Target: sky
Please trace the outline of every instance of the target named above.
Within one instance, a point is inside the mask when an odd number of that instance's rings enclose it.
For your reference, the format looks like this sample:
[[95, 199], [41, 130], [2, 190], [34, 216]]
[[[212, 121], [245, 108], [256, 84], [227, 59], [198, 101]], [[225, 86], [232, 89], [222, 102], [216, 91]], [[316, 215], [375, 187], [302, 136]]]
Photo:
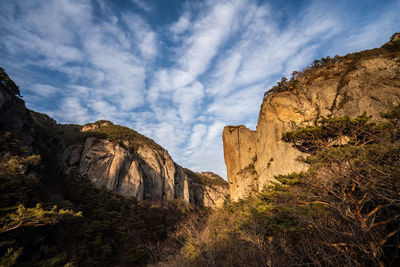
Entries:
[[212, 171], [226, 178], [226, 170], [223, 157], [222, 132], [225, 125], [245, 125], [251, 129], [255, 129], [264, 93], [283, 77], [305, 68], [314, 60], [322, 57], [340, 55], [381, 46], [395, 32], [400, 32], [400, 0], [322, 1], [290, 1], [234, 0], [230, 1], [118, 0], [0, 0], [0, 65], [19, 86], [27, 106], [36, 111], [46, 113], [61, 123], [85, 123], [105, 119], [131, 128], [153, 139], [167, 150], [178, 164], [196, 171]]

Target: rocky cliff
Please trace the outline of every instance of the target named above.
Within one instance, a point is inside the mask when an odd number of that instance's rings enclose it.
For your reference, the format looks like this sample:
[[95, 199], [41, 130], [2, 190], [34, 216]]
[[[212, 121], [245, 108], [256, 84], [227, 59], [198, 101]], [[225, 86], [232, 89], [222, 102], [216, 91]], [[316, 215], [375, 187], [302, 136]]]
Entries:
[[188, 169], [184, 169], [185, 172], [189, 180], [190, 195], [191, 197], [190, 201], [195, 204], [199, 206], [215, 207], [217, 208], [223, 206], [229, 199], [229, 185], [224, 179], [217, 175], [211, 172], [202, 172], [200, 173], [194, 172]]
[[305, 170], [307, 166], [295, 160], [303, 154], [290, 145], [281, 141], [282, 134], [295, 129], [300, 126], [313, 125], [323, 116], [356, 116], [365, 112], [373, 116], [375, 120], [380, 118], [379, 113], [400, 103], [400, 41], [395, 34], [391, 41], [380, 48], [350, 54], [343, 57], [327, 58], [315, 61], [311, 66], [301, 72], [295, 72], [290, 80], [283, 79], [265, 95], [259, 115], [256, 131], [251, 131], [243, 126], [226, 126], [223, 132], [223, 140], [225, 161], [232, 199], [236, 200], [247, 196], [254, 191], [260, 191], [265, 186], [275, 181], [274, 176]]
[[184, 169], [173, 161], [167, 151], [150, 139], [128, 128], [112, 124], [108, 121], [100, 121], [87, 124], [79, 128], [71, 130], [80, 137], [67, 146], [59, 160], [64, 174], [68, 176], [80, 176], [87, 177], [97, 187], [104, 187], [113, 192], [128, 197], [134, 197], [140, 201], [145, 200], [162, 201], [174, 199], [181, 199], [199, 206], [218, 207], [225, 203], [229, 196], [228, 184], [220, 177], [210, 172], [200, 173], [195, 173], [187, 169]]
[[19, 88], [15, 84], [8, 76], [2, 68], [0, 68], [0, 128], [4, 131], [14, 131], [18, 132], [23, 140], [26, 144], [30, 144], [32, 141], [32, 136], [31, 125], [32, 121], [30, 116], [29, 111], [25, 106], [25, 102], [20, 98], [14, 95], [19, 95]]
[[[166, 201], [174, 199], [179, 199], [201, 206], [218, 206], [226, 201], [227, 183], [220, 178], [225, 183], [225, 187], [212, 186], [215, 177], [204, 177], [203, 183], [199, 183], [189, 178], [184, 169], [174, 162], [166, 150], [152, 140], [126, 127], [115, 125], [111, 122], [102, 120], [82, 126], [73, 124], [67, 125], [60, 124], [45, 114], [38, 113], [27, 109], [24, 102], [19, 96], [19, 89], [0, 67], [0, 132], [12, 132], [18, 135], [29, 150], [40, 155], [45, 164], [51, 166], [52, 176], [86, 177], [97, 187], [104, 187], [113, 192], [128, 197], [134, 197], [138, 200]], [[46, 181], [57, 187], [57, 181], [53, 180]]]
[[[146, 145], [140, 146], [137, 150], [133, 150], [128, 141], [120, 143], [113, 142], [106, 139], [93, 137], [89, 137], [82, 143], [75, 144], [66, 148], [61, 159], [62, 169], [66, 175], [74, 176], [75, 175], [88, 177], [98, 188], [104, 186], [109, 190], [127, 197], [135, 197], [139, 200], [159, 200], [182, 199], [189, 203], [189, 194], [188, 179], [182, 168], [173, 161], [166, 150], [160, 148], [156, 149]], [[114, 127], [109, 125], [105, 127]]]
[[257, 190], [257, 175], [255, 169], [254, 163], [256, 160], [257, 155], [256, 150], [256, 131], [252, 131], [242, 125], [240, 126], [228, 126], [224, 128], [223, 134], [224, 154], [229, 180], [231, 196], [235, 200], [242, 198]]

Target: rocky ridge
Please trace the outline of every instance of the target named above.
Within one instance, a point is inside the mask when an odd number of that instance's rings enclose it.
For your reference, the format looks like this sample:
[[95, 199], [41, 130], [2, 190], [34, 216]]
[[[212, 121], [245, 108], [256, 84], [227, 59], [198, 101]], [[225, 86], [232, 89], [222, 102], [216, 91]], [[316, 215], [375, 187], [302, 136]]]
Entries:
[[[86, 177], [97, 187], [104, 187], [113, 192], [128, 197], [134, 197], [138, 200], [165, 201], [176, 199], [202, 206], [215, 206], [220, 205], [226, 201], [225, 195], [229, 190], [219, 190], [214, 187], [192, 181], [187, 175], [184, 169], [173, 161], [167, 151], [152, 140], [126, 127], [115, 125], [111, 122], [102, 120], [82, 126], [57, 124], [55, 120], [46, 115], [32, 111], [26, 108], [23, 100], [17, 96], [19, 89], [5, 73], [1, 68], [2, 80], [0, 91], [0, 128], [2, 132], [15, 132], [20, 136], [24, 144], [32, 151], [41, 155], [43, 161], [51, 161], [50, 165], [59, 165], [54, 171], [54, 175], [61, 175], [73, 177]], [[12, 87], [2, 81], [12, 82]], [[14, 90], [14, 86], [18, 91]]]
[[217, 190], [213, 187], [197, 183], [187, 175], [187, 171], [173, 161], [168, 152], [152, 140], [128, 128], [116, 125], [105, 120], [87, 124], [81, 127], [81, 132], [90, 136], [81, 142], [68, 146], [60, 159], [62, 169], [65, 175], [72, 176], [85, 176], [97, 187], [104, 187], [113, 192], [128, 197], [134, 197], [138, 200], [166, 201], [173, 199], [181, 199], [186, 202], [208, 207], [221, 206], [226, 200], [227, 190]]
[[231, 199], [236, 200], [246, 197], [253, 192], [261, 191], [264, 187], [272, 182], [276, 182], [274, 176], [281, 174], [286, 174], [303, 171], [308, 167], [296, 160], [302, 153], [281, 140], [282, 134], [307, 125], [314, 125], [323, 116], [357, 116], [365, 112], [373, 117], [374, 121], [380, 119], [380, 113], [400, 103], [400, 34], [395, 34], [389, 43], [380, 48], [350, 54], [343, 57], [328, 58], [321, 61], [317, 61], [303, 72], [295, 73], [290, 81], [284, 80], [265, 95], [259, 115], [256, 131], [252, 131], [243, 126], [228, 126], [224, 128], [223, 135], [224, 154], [231, 194]]

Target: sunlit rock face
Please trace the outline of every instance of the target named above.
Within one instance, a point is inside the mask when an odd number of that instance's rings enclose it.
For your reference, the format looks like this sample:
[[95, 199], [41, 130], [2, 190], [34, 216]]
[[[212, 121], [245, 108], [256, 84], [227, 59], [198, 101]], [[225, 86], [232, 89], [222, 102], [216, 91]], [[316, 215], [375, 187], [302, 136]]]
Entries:
[[85, 143], [68, 147], [64, 153], [63, 160], [63, 169], [65, 174], [70, 175], [86, 176], [98, 187], [105, 187], [109, 190], [127, 197], [134, 197], [140, 200], [160, 200], [181, 199], [189, 203], [189, 191], [187, 178], [181, 167], [174, 163], [166, 151], [152, 149], [148, 147], [141, 147], [137, 152], [132, 152], [126, 147], [103, 139], [91, 138], [87, 138]]
[[[60, 160], [63, 173], [68, 176], [76, 176], [87, 177], [97, 187], [103, 187], [115, 193], [128, 197], [134, 197], [138, 200], [166, 201], [174, 199], [179, 199], [200, 206], [218, 208], [229, 200], [229, 188], [222, 178], [210, 172], [198, 173], [191, 172], [202, 177], [201, 182], [189, 178], [183, 168], [172, 160], [167, 151], [158, 146], [142, 145], [133, 151], [128, 141], [116, 143], [101, 138], [89, 137], [84, 143], [72, 145], [66, 148]], [[219, 183], [215, 184], [215, 179], [219, 179]], [[99, 128], [96, 127], [87, 131]], [[98, 127], [108, 127], [108, 125]]]
[[84, 132], [96, 129], [102, 127], [112, 126], [113, 124], [112, 122], [104, 120], [100, 121], [98, 121], [94, 123], [89, 123], [82, 126], [81, 131]]
[[[247, 196], [254, 191], [259, 191], [275, 180], [273, 176], [306, 170], [306, 166], [295, 159], [303, 154], [290, 145], [281, 141], [282, 134], [302, 126], [313, 125], [323, 116], [331, 115], [336, 116], [357, 116], [365, 112], [373, 117], [374, 121], [380, 119], [380, 113], [400, 103], [400, 52], [389, 52], [379, 53], [366, 51], [341, 58], [333, 63], [310, 69], [297, 77], [298, 81], [291, 90], [268, 94], [263, 101], [259, 115], [256, 131], [251, 131], [242, 126], [226, 126], [223, 132], [224, 153], [227, 170], [227, 174], [231, 189], [231, 198], [235, 200]], [[254, 170], [250, 173], [248, 166], [254, 166]]]
[[257, 156], [256, 149], [256, 132], [250, 130], [244, 126], [228, 126], [224, 128], [223, 134], [224, 154], [225, 162], [227, 167], [231, 198], [237, 200], [250, 194], [257, 189], [256, 185], [258, 176], [255, 170], [254, 162], [255, 162]]

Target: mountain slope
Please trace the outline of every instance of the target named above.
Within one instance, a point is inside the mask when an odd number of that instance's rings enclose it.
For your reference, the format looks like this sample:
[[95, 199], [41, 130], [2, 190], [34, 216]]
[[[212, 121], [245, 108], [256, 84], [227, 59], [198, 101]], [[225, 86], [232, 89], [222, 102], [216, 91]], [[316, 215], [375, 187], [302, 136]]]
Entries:
[[400, 103], [400, 45], [398, 35], [394, 35], [391, 41], [380, 48], [350, 54], [343, 57], [328, 58], [316, 61], [308, 68], [301, 72], [294, 72], [291, 80], [284, 79], [266, 93], [260, 112], [256, 131], [251, 131], [242, 126], [226, 126], [223, 133], [224, 152], [231, 192], [231, 197], [235, 200], [248, 196], [253, 192], [258, 192], [275, 180], [273, 176], [305, 170], [307, 166], [295, 160], [304, 154], [281, 140], [282, 134], [308, 125], [315, 125], [320, 118], [328, 116], [357, 116], [365, 112], [372, 115], [374, 119], [379, 119], [379, 114]]
[[202, 209], [190, 204], [213, 205], [219, 200], [198, 203], [194, 199], [202, 199], [203, 195], [213, 196], [206, 185], [200, 184], [203, 190], [199, 191], [193, 190], [192, 184], [182, 168], [172, 160], [167, 151], [150, 139], [128, 128], [101, 121], [84, 126], [71, 124], [67, 125], [60, 124], [45, 114], [41, 114], [27, 109], [17, 87], [2, 69], [0, 69], [0, 249], [0, 266], [140, 266], [148, 263], [154, 246], [167, 239], [181, 221], [196, 213], [205, 218], [209, 209]]

